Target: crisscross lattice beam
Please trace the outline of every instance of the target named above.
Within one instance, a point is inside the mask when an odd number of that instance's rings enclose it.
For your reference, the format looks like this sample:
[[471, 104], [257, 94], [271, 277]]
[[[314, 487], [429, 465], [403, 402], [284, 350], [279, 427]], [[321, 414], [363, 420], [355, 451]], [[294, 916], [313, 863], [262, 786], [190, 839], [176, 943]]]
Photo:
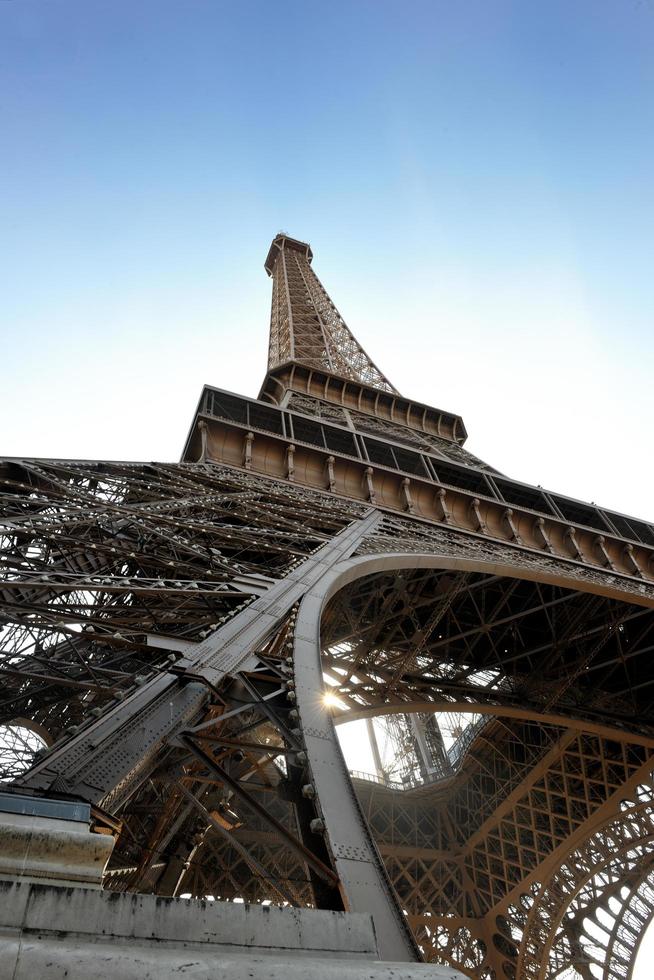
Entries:
[[269, 369], [286, 362], [293, 361], [391, 392], [397, 391], [368, 356], [347, 326], [311, 266], [312, 252], [308, 245], [279, 234], [273, 241], [266, 263], [266, 269], [273, 279], [273, 288], [268, 365]]

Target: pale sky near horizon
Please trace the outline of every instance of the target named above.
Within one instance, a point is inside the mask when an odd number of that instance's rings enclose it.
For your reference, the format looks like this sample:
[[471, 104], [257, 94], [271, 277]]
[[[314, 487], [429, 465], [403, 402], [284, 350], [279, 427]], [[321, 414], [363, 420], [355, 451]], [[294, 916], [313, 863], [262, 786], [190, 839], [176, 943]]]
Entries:
[[654, 334], [654, 0], [556, 0], [531, 4], [513, 0], [440, 0], [225, 3], [220, 0], [16, 0], [0, 4], [0, 249], [3, 283], [0, 292], [0, 453], [8, 455], [174, 460], [179, 457], [203, 382], [255, 396], [265, 373], [270, 288], [262, 266], [271, 238], [280, 229], [312, 243], [316, 271], [357, 338], [403, 394], [464, 416], [470, 450], [511, 476], [654, 521], [652, 450]]

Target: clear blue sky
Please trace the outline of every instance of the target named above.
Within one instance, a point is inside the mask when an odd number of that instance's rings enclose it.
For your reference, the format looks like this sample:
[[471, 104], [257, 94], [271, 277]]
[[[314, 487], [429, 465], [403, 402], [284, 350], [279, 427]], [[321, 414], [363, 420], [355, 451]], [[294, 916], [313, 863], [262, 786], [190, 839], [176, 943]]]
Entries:
[[[642, 491], [650, 461], [653, 340], [654, 5], [651, 0], [512, 2], [262, 2], [10, 0], [0, 3], [1, 235], [3, 283], [0, 306], [4, 366], [0, 420], [2, 449], [11, 454], [176, 459], [202, 382], [254, 394], [264, 371], [270, 286], [260, 268], [271, 237], [281, 228], [314, 244], [317, 273], [372, 356], [403, 392], [465, 416], [472, 450], [513, 475], [651, 518], [654, 513]], [[138, 403], [159, 414], [145, 426], [134, 422]]]
[[[11, 454], [177, 458], [201, 383], [255, 393], [264, 369], [270, 287], [260, 267], [272, 235], [281, 228], [313, 242], [318, 273], [371, 355], [403, 392], [465, 416], [473, 450], [513, 475], [653, 518], [642, 492], [652, 419], [654, 192], [654, 4], [649, 0], [514, 2], [254, 2], [11, 0], [0, 3], [1, 227], [3, 285], [0, 308], [5, 366], [1, 405], [2, 447]], [[632, 457], [632, 476], [612, 486], [606, 454]], [[160, 413], [146, 428], [134, 423], [138, 401]]]
[[354, 332], [403, 393], [464, 415], [473, 451], [515, 476], [652, 519], [654, 171], [654, 0], [431, 0], [427, 2], [148, 0], [1, 0], [0, 5], [0, 169], [1, 330], [0, 453], [136, 459], [177, 459], [203, 382], [254, 395], [264, 374], [270, 287], [261, 267], [271, 238], [280, 228], [313, 243], [316, 269]]

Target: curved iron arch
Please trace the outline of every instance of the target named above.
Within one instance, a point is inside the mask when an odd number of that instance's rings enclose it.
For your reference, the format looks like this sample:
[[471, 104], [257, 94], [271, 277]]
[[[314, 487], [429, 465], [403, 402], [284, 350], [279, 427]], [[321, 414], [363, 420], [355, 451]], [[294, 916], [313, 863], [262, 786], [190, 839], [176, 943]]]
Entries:
[[[329, 832], [331, 851], [340, 876], [348, 907], [372, 911], [379, 926], [382, 920], [397, 923], [402, 914], [371, 835], [356, 799], [342, 755], [334, 737], [334, 724], [329, 712], [316, 693], [322, 689], [320, 625], [327, 602], [343, 588], [368, 575], [380, 572], [404, 569], [437, 569], [474, 572], [556, 585], [578, 593], [589, 593], [651, 608], [651, 598], [620, 587], [618, 578], [590, 580], [575, 569], [533, 567], [496, 560], [414, 552], [391, 551], [372, 555], [358, 555], [342, 562], [326, 573], [319, 583], [300, 603], [295, 632], [295, 665], [299, 714], [302, 721], [312, 777]], [[351, 866], [353, 861], [367, 865], [367, 881], [355, 880]], [[556, 719], [571, 725], [571, 719], [552, 715], [548, 717], [536, 711], [532, 716], [545, 724]], [[433, 703], [425, 702], [411, 710], [434, 710]], [[576, 721], [581, 730], [586, 729], [590, 723]], [[499, 714], [488, 705], [486, 713]], [[651, 739], [646, 737], [647, 746], [651, 748]]]

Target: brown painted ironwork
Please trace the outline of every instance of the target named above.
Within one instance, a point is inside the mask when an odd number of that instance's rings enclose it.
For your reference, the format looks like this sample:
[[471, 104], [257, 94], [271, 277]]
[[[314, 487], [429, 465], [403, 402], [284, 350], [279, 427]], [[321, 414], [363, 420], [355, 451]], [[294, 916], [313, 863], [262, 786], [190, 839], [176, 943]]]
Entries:
[[[279, 234], [265, 262], [273, 284], [269, 368], [258, 400], [205, 387], [179, 464], [9, 459], [0, 462], [0, 772], [9, 789], [90, 800], [98, 824], [118, 836], [105, 888], [367, 910], [387, 915], [389, 953], [448, 964], [472, 978], [629, 978], [642, 934], [654, 916], [654, 525], [509, 478], [467, 451], [461, 417], [402, 397], [359, 346], [313, 271], [309, 245]], [[374, 771], [349, 777], [342, 765], [333, 725], [366, 718]], [[335, 702], [328, 708], [310, 666], [314, 647]], [[391, 746], [390, 763], [376, 740]]]

